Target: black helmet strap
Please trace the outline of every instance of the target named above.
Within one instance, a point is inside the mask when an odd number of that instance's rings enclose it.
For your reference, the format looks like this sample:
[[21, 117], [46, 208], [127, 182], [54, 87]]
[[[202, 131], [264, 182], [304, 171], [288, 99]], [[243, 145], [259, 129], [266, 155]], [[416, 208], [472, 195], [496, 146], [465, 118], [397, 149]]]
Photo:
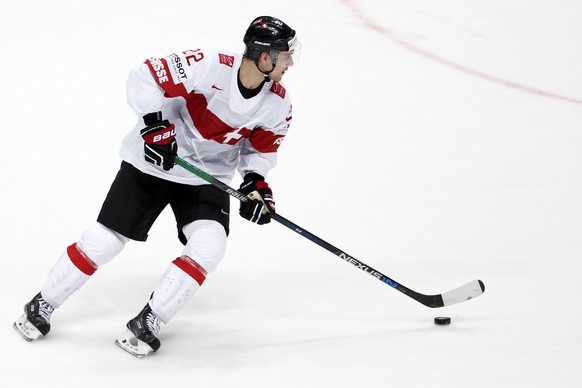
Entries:
[[266, 80], [268, 78], [270, 73], [275, 70], [276, 65], [277, 64], [273, 63], [272, 66], [271, 70], [265, 71], [261, 70], [258, 63], [260, 57], [259, 55], [259, 58], [255, 59], [255, 64], [258, 70], [262, 72], [264, 75]]

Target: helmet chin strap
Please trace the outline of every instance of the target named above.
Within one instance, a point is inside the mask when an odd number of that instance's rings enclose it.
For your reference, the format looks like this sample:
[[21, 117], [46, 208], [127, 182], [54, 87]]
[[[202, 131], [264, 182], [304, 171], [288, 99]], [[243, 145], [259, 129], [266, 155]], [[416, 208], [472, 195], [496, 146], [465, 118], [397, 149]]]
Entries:
[[258, 62], [258, 59], [256, 59], [255, 62], [255, 64], [258, 70], [264, 74], [265, 80], [267, 80], [268, 79], [271, 72], [275, 70], [276, 64], [274, 64], [272, 65], [272, 69], [268, 71], [264, 71], [260, 69]]

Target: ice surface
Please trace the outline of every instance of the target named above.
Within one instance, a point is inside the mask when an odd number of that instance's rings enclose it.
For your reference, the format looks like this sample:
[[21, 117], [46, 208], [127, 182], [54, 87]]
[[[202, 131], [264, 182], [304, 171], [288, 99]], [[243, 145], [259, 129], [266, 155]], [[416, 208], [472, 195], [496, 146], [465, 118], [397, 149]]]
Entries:
[[[577, 1], [371, 0], [269, 2], [146, 0], [85, 2], [33, 0], [7, 3], [0, 14], [3, 138], [0, 296], [2, 300], [0, 335], [4, 349], [0, 385], [8, 388], [32, 379], [47, 387], [109, 386], [288, 387], [578, 387], [582, 385], [582, 199], [582, 3]], [[151, 56], [208, 46], [242, 50], [242, 33], [252, 18], [262, 14], [277, 15], [296, 29], [303, 46], [300, 64], [284, 76], [294, 102], [294, 122], [269, 180], [282, 215], [409, 287], [427, 294], [440, 293], [475, 279], [483, 279], [487, 291], [477, 299], [435, 311], [417, 303], [276, 223], [260, 227], [233, 216], [228, 251], [222, 264], [180, 314], [162, 330], [162, 348], [154, 355], [138, 361], [113, 344], [130, 318], [142, 308], [163, 270], [181, 251], [170, 212], [161, 215], [146, 244], [132, 243], [53, 315], [50, 337], [26, 344], [11, 327], [26, 302], [38, 292], [57, 256], [93, 221], [119, 165], [118, 146], [136, 118], [125, 103], [125, 79], [130, 67]], [[450, 316], [453, 324], [440, 328], [432, 322], [436, 315]]]

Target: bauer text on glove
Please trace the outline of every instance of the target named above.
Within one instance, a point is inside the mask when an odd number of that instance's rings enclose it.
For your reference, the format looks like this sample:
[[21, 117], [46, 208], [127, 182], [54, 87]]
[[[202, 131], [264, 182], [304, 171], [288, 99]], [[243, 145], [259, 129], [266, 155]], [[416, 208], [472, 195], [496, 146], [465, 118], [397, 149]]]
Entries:
[[174, 124], [170, 124], [168, 120], [164, 120], [147, 126], [143, 129], [140, 132], [144, 140], [144, 150], [145, 160], [158, 166], [162, 165], [164, 170], [169, 171], [175, 164], [175, 159], [177, 155], [177, 144], [175, 138], [176, 132]]

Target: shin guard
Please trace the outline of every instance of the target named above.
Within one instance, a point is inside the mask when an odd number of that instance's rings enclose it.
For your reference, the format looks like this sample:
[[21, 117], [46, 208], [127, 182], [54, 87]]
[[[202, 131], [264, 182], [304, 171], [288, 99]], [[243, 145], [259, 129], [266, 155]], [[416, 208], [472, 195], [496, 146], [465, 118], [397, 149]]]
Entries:
[[206, 276], [201, 267], [191, 266], [191, 259], [187, 261], [182, 258], [177, 258], [169, 266], [163, 275], [158, 284], [149, 303], [152, 309], [162, 322], [167, 324], [186, 303], [199, 288]]
[[214, 220], [197, 220], [185, 226], [183, 231], [188, 240], [181, 256], [172, 262], [160, 280], [154, 292], [152, 300], [149, 302], [154, 312], [163, 322], [167, 324], [199, 288], [205, 280], [208, 274], [212, 272], [223, 258], [226, 247], [226, 233], [223, 226]]
[[60, 307], [63, 302], [83, 285], [97, 269], [97, 265], [90, 260], [85, 254], [78, 249], [77, 244], [72, 244], [63, 253], [51, 270], [41, 292], [44, 299], [55, 308]]

